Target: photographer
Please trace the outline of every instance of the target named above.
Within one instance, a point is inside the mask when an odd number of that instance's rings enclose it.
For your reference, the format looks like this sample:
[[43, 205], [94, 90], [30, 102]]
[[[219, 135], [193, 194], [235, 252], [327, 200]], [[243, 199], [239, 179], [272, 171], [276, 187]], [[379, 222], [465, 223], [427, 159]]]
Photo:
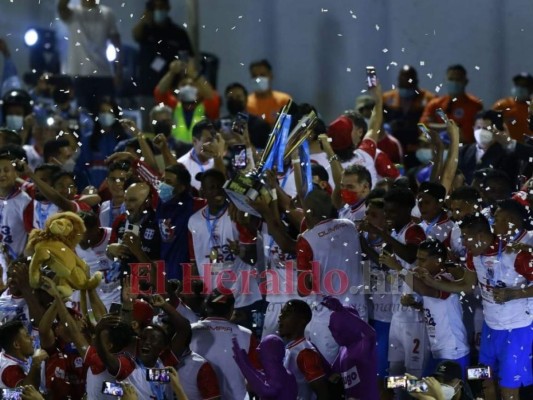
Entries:
[[[462, 367], [459, 364], [452, 361], [444, 361], [438, 365], [435, 371], [431, 377], [427, 377], [422, 379], [427, 385], [427, 392], [422, 393], [408, 392], [413, 398], [421, 400], [474, 400], [469, 385], [463, 379]], [[407, 379], [417, 379], [415, 376], [407, 375]]]

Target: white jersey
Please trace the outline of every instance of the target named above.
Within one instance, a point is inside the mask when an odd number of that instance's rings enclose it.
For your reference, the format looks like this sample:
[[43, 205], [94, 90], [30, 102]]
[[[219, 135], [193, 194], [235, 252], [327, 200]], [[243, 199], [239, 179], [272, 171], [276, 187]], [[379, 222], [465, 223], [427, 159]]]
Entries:
[[352, 206], [346, 204], [341, 208], [338, 211], [339, 218], [344, 219], [348, 219], [356, 224], [356, 227], [365, 217], [366, 213], [366, 209], [365, 198]]
[[444, 212], [440, 215], [433, 221], [428, 222], [424, 220], [419, 223], [419, 224], [424, 231], [427, 239], [432, 239], [437, 240], [447, 245], [449, 244], [451, 232], [454, 226], [454, 222], [448, 218], [447, 214]]
[[[172, 387], [168, 384], [152, 382], [147, 381], [146, 376], [147, 368], [143, 366], [140, 360], [136, 359], [135, 362], [136, 366], [132, 373], [124, 380], [122, 382], [131, 384], [136, 390], [139, 399], [155, 400], [164, 399], [173, 399]], [[164, 368], [164, 366], [160, 360], [157, 361], [153, 368]]]
[[497, 330], [508, 330], [528, 326], [532, 323], [533, 299], [529, 298], [512, 300], [501, 304], [495, 302], [493, 296], [493, 289], [505, 287], [518, 289], [527, 287], [533, 284], [521, 274], [530, 274], [531, 253], [525, 252], [505, 252], [505, 242], [497, 239], [493, 245], [481, 256], [468, 256], [466, 266], [471, 271], [476, 271], [479, 286], [481, 290], [483, 310], [485, 321], [490, 328]]
[[[369, 294], [368, 298], [369, 302], [369, 318], [378, 321], [390, 323], [392, 318], [392, 306], [393, 302], [391, 292], [391, 286], [392, 278], [390, 269], [380, 267], [380, 265], [370, 260], [364, 261], [367, 269], [369, 285], [368, 290]], [[373, 242], [368, 239], [368, 233], [364, 233], [368, 243], [378, 254], [381, 254], [383, 248], [384, 242], [379, 238]]]
[[[425, 316], [425, 322], [431, 351], [435, 359], [459, 359], [469, 354], [468, 338], [462, 316], [462, 307], [460, 301], [459, 295], [455, 293], [446, 293], [442, 292], [441, 298], [436, 298], [427, 296], [423, 296], [423, 300]], [[452, 275], [446, 273], [442, 273], [435, 276], [435, 279], [455, 280]]]
[[262, 231], [264, 250], [264, 257], [266, 261], [267, 270], [265, 273], [266, 300], [270, 303], [284, 303], [292, 299], [299, 298], [297, 287], [297, 273], [295, 255], [283, 252], [275, 241], [268, 233], [266, 224], [263, 224]]
[[10, 294], [9, 289], [6, 289], [0, 296], [0, 323], [3, 324], [6, 322], [14, 320], [18, 320], [22, 322], [30, 328], [31, 324], [28, 306], [24, 298], [22, 297], [16, 297]]
[[67, 25], [69, 31], [68, 52], [67, 64], [63, 66], [62, 72], [73, 77], [78, 76], [112, 77], [112, 71], [111, 64], [106, 57], [106, 52], [108, 40], [118, 33], [115, 17], [111, 8], [100, 5], [90, 9], [80, 6], [69, 6], [72, 12], [70, 18], [63, 22]]
[[196, 179], [196, 175], [201, 172], [204, 172], [214, 167], [214, 159], [209, 159], [205, 164], [201, 164], [193, 149], [192, 149], [184, 155], [178, 159], [178, 162], [184, 165], [189, 172], [191, 176], [191, 185], [195, 188], [200, 190], [201, 182]]
[[305, 371], [307, 364], [305, 360], [309, 358], [313, 359], [313, 364], [316, 360], [318, 354], [320, 358], [318, 351], [312, 343], [304, 338], [295, 340], [287, 344], [284, 362], [284, 367], [295, 377], [298, 388], [298, 395], [297, 400], [313, 400], [317, 398], [309, 383], [326, 376], [324, 372], [316, 369], [310, 365], [308, 366], [314, 370]]
[[[177, 371], [180, 377], [186, 377], [186, 379], [182, 379], [181, 383], [184, 391], [187, 396], [188, 400], [204, 400], [204, 397], [200, 391], [199, 386], [201, 384], [208, 384], [208, 382], [201, 380], [202, 369], [209, 365], [205, 358], [194, 352], [189, 352], [186, 354], [181, 356], [177, 367]], [[202, 389], [208, 389], [207, 387]]]
[[[108, 310], [112, 303], [121, 303], [120, 274], [120, 267], [119, 263], [115, 263], [107, 257], [106, 251], [111, 235], [111, 228], [103, 228], [104, 232], [101, 241], [94, 246], [84, 250], [78, 245], [76, 248], [77, 255], [86, 262], [90, 270], [91, 276], [97, 272], [102, 272], [103, 279], [97, 288], [97, 293]], [[76, 291], [77, 296], [72, 300], [79, 301], [79, 292]]]
[[24, 145], [23, 148], [25, 152], [27, 160], [27, 163], [29, 167], [32, 171], [35, 171], [35, 169], [44, 163], [44, 159], [42, 155], [37, 152], [34, 145]]
[[520, 232], [509, 242], [511, 243], [515, 242], [527, 245], [533, 247], [533, 231], [528, 231], [524, 230]]
[[240, 400], [245, 398], [247, 393], [245, 379], [238, 366], [233, 358], [232, 343], [232, 338], [236, 338], [240, 347], [248, 353], [255, 350], [252, 340], [253, 336], [250, 330], [221, 318], [207, 318], [192, 325], [192, 338], [190, 346], [191, 350], [199, 354], [209, 362], [217, 374], [222, 399], [231, 399]]
[[7, 354], [3, 350], [0, 354], [0, 389], [5, 389], [12, 388], [12, 386], [8, 386], [6, 382], [2, 379], [4, 378], [3, 373], [5, 369], [11, 366], [16, 366], [21, 367], [26, 375], [30, 372], [30, 362], [26, 361], [20, 360]]
[[34, 204], [33, 227], [39, 229], [44, 229], [45, 227], [46, 220], [60, 211], [59, 207], [52, 203], [53, 202], [45, 201], [33, 200]]
[[[209, 207], [205, 206], [192, 215], [188, 223], [189, 232], [192, 238], [195, 260], [199, 273], [205, 284], [209, 284], [211, 288], [216, 288], [217, 284], [222, 285], [231, 290], [235, 297], [235, 307], [239, 308], [252, 304], [261, 298], [257, 281], [253, 276], [252, 267], [242, 261], [242, 259], [231, 252], [229, 241], [239, 240], [239, 234], [236, 226], [231, 219], [226, 208], [217, 216], [212, 216], [207, 212]], [[228, 278], [230, 270], [234, 273], [235, 280], [231, 281], [227, 280], [221, 281], [222, 276]], [[206, 265], [211, 267], [211, 276], [207, 276]], [[210, 259], [214, 255], [218, 255], [215, 264]]]
[[452, 252], [454, 256], [460, 259], [465, 259], [467, 251], [463, 243], [461, 236], [461, 232], [460, 225], [456, 222], [455, 222], [450, 233], [450, 247]]
[[114, 221], [116, 217], [126, 212], [124, 203], [118, 206], [112, 206], [112, 200], [108, 200], [103, 202], [100, 206], [99, 215], [100, 227], [112, 227]]

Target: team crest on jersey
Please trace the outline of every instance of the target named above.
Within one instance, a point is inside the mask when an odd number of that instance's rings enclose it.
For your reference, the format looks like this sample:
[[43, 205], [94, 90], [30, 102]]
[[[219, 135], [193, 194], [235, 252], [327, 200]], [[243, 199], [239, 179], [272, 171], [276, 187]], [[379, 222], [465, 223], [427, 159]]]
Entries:
[[165, 242], [170, 242], [174, 239], [175, 233], [175, 228], [176, 227], [172, 226], [172, 222], [171, 219], [161, 219], [159, 222], [159, 226], [162, 240]]
[[148, 228], [147, 230], [146, 228], [144, 235], [144, 239], [149, 240], [153, 239], [155, 234], [155, 230], [150, 228]]
[[463, 118], [464, 116], [464, 110], [462, 108], [458, 108], [454, 110], [453, 115], [456, 118]]
[[74, 364], [75, 368], [82, 368], [83, 366], [83, 359], [80, 357], [76, 357], [74, 361]]

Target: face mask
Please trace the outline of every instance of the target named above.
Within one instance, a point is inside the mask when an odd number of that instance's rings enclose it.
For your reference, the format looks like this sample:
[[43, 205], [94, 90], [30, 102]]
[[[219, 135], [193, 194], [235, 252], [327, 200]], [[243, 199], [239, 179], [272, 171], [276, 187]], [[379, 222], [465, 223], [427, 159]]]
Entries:
[[529, 92], [527, 88], [520, 86], [514, 86], [511, 91], [513, 97], [515, 97], [517, 101], [525, 101], [529, 99]]
[[228, 111], [231, 115], [236, 115], [237, 113], [245, 111], [245, 103], [237, 99], [228, 99], [226, 103], [226, 107]]
[[448, 94], [453, 97], [454, 96], [458, 96], [462, 94], [464, 90], [464, 83], [455, 81], [448, 81], [446, 82], [447, 90]]
[[340, 194], [341, 194], [341, 198], [343, 202], [349, 205], [352, 205], [357, 203], [359, 199], [357, 193], [350, 191], [346, 189], [341, 189]]
[[252, 85], [255, 91], [260, 93], [265, 92], [269, 89], [269, 78], [267, 77], [257, 77], [252, 80]]
[[160, 182], [159, 186], [158, 187], [158, 194], [162, 202], [165, 203], [171, 200], [174, 196], [174, 187], [164, 182]]
[[452, 399], [455, 395], [455, 388], [451, 386], [445, 384], [441, 384], [441, 389], [443, 394], [443, 398], [446, 400], [452, 400]]
[[431, 161], [433, 157], [433, 153], [431, 149], [423, 148], [416, 150], [416, 158], [423, 164], [427, 164]]
[[179, 97], [180, 101], [185, 102], [194, 102], [197, 100], [197, 96], [198, 90], [195, 86], [189, 85], [185, 85], [179, 89]]
[[167, 20], [168, 15], [168, 12], [165, 10], [154, 10], [153, 16], [155, 24], [160, 24]]
[[475, 129], [474, 134], [475, 140], [478, 145], [483, 148], [487, 146], [492, 142], [493, 138], [493, 133], [490, 131], [486, 129]]
[[399, 94], [401, 98], [410, 98], [415, 97], [416, 93], [415, 89], [409, 88], [401, 88], [400, 86], [399, 90]]
[[65, 171], [69, 172], [73, 172], [75, 167], [75, 162], [74, 158], [70, 158], [63, 162], [62, 167]]
[[98, 120], [100, 124], [101, 125], [106, 128], [111, 127], [115, 122], [115, 116], [113, 113], [107, 112], [103, 112], [98, 114]]
[[6, 115], [6, 124], [7, 128], [11, 130], [18, 131], [22, 129], [23, 125], [24, 118], [23, 116], [15, 115]]
[[161, 120], [163, 121], [159, 121], [154, 124], [154, 133], [157, 134], [161, 133], [165, 135], [167, 138], [170, 134], [172, 129], [172, 122], [167, 120]]

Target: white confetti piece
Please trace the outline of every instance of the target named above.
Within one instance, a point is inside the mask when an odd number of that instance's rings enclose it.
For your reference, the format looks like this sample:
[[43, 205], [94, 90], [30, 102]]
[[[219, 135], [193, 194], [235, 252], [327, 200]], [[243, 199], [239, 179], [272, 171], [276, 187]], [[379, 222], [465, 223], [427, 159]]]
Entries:
[[375, 27], [378, 32], [380, 28], [379, 25], [376, 24]]

